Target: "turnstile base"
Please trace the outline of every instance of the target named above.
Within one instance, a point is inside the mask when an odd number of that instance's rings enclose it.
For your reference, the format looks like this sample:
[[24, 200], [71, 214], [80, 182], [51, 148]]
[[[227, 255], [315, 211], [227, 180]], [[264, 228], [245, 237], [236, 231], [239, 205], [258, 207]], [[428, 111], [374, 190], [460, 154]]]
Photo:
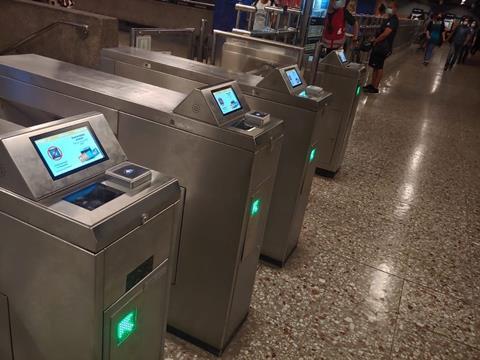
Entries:
[[316, 168], [315, 174], [320, 176], [330, 178], [334, 178], [338, 171], [338, 170], [334, 172], [332, 171], [327, 170], [319, 168]]
[[167, 325], [167, 332], [196, 346], [218, 357], [220, 357], [231, 342], [248, 317], [248, 312], [240, 323], [226, 343], [224, 347], [220, 349], [210, 345], [195, 337], [187, 334], [184, 332], [172, 326]]
[[285, 258], [283, 261], [272, 258], [266, 255], [261, 254], [260, 256], [260, 260], [271, 265], [273, 265], [277, 267], [282, 268], [284, 267], [288, 260], [297, 248], [297, 244]]

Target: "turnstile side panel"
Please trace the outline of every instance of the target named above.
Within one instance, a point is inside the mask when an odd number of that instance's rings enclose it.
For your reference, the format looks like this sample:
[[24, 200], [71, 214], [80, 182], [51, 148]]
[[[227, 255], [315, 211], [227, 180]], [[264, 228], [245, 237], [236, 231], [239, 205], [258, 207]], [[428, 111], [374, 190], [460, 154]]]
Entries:
[[261, 153], [256, 155], [253, 166], [253, 173], [257, 172], [260, 168], [271, 175], [263, 181], [253, 187], [249, 197], [249, 205], [256, 199], [261, 199], [262, 203], [260, 211], [257, 215], [252, 216], [250, 212], [250, 207], [247, 207], [245, 223], [243, 251], [236, 276], [234, 290], [232, 294], [232, 304], [229, 313], [229, 318], [223, 342], [223, 347], [227, 344], [249, 312], [250, 303], [254, 287], [256, 271], [265, 233], [270, 216], [272, 199], [280, 155], [283, 147], [282, 146], [283, 141], [279, 141], [271, 148], [267, 149], [263, 149]]
[[9, 298], [13, 351], [15, 360], [101, 360], [102, 324], [102, 292], [98, 292], [99, 283], [103, 287], [102, 265], [102, 256], [95, 256], [31, 226], [0, 212], [0, 227], [2, 231], [2, 240], [0, 244], [0, 288]]
[[320, 143], [323, 151], [320, 151], [320, 157], [318, 167], [329, 171], [336, 172], [340, 166], [343, 158], [339, 159], [337, 154], [341, 154], [345, 150], [347, 143], [345, 140], [345, 134], [351, 124], [349, 121], [356, 96], [355, 91], [359, 79], [349, 76], [341, 76], [337, 73], [326, 73], [322, 72], [317, 78], [316, 85], [320, 86], [326, 90], [333, 93], [332, 99], [326, 111], [326, 121], [327, 131], [322, 139]]
[[129, 276], [133, 280], [135, 270], [152, 258], [150, 271], [162, 264], [169, 256], [171, 245], [171, 240], [174, 235], [176, 210], [176, 206], [180, 206], [177, 202], [128, 234], [107, 248], [105, 252], [105, 276], [104, 307], [106, 308], [128, 291], [127, 285], [132, 285], [127, 283]]
[[8, 77], [0, 76], [0, 89], [9, 89], [6, 91], [0, 91], [0, 95], [3, 99], [32, 107], [58, 116], [59, 118], [73, 116], [90, 111], [102, 112], [107, 120], [114, 133], [117, 133], [118, 121], [118, 112], [110, 108], [87, 101], [76, 98], [70, 96], [33, 85], [26, 82], [22, 82]]
[[[178, 259], [176, 282], [172, 289], [168, 324], [213, 346], [221, 347], [221, 340], [224, 335], [224, 328], [229, 309], [234, 278], [242, 243], [240, 237], [250, 183], [253, 154], [246, 151], [173, 128], [141, 119], [121, 112], [119, 124], [119, 140], [126, 152], [133, 161], [156, 169], [160, 169], [178, 178], [181, 186], [186, 188], [186, 197]], [[225, 199], [229, 199], [227, 207], [221, 207]]]
[[[169, 288], [168, 268], [169, 264], [167, 260], [161, 264], [136, 287], [122, 297], [104, 313], [104, 360], [156, 360], [163, 359], [164, 337], [166, 326]], [[117, 329], [118, 323], [130, 313], [135, 315], [135, 328], [132, 334], [121, 343], [118, 338]]]
[[8, 300], [6, 296], [0, 293], [0, 359], [5, 360], [13, 360], [12, 355], [11, 340], [10, 323], [8, 303]]
[[296, 206], [304, 177], [307, 164], [308, 154], [311, 143], [312, 135], [316, 120], [316, 113], [296, 108], [281, 105], [262, 99], [254, 97], [248, 97], [248, 101], [252, 101], [252, 107], [257, 108], [284, 119], [284, 139], [274, 187], [271, 206], [262, 249], [262, 254], [276, 260], [283, 261], [290, 249], [290, 230], [293, 219], [298, 215], [303, 219], [303, 211]]

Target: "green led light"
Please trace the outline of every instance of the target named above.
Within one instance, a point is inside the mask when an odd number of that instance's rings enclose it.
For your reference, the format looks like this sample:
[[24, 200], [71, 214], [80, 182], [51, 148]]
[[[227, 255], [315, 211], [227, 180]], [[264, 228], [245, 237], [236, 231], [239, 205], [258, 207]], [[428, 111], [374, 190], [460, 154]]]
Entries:
[[357, 85], [356, 94], [356, 96], [359, 96], [361, 92], [361, 86], [359, 85]]
[[251, 207], [250, 214], [252, 217], [258, 215], [261, 209], [261, 201], [260, 199], [256, 199], [252, 201]]
[[126, 341], [128, 337], [132, 335], [137, 329], [137, 309], [134, 309], [121, 318], [118, 323], [116, 327], [116, 336], [117, 346], [119, 346]]
[[316, 148], [312, 148], [310, 151], [309, 158], [309, 162], [313, 162], [314, 158], [315, 160], [317, 150]]

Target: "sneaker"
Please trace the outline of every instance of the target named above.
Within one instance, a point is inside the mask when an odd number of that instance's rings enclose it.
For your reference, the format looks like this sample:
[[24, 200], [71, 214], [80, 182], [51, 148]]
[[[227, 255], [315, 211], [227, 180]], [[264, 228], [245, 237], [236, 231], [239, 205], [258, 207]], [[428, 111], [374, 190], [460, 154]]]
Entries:
[[374, 88], [373, 85], [370, 91], [370, 93], [379, 93], [379, 89], [378, 88]]
[[424, 66], [428, 66], [429, 64], [429, 62], [428, 61], [424, 61], [423, 64]]

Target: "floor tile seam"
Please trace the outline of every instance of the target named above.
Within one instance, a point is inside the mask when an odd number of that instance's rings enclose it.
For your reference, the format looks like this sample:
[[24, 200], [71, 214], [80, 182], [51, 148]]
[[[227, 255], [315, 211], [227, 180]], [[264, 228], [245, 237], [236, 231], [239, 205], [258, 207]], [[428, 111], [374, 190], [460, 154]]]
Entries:
[[[433, 329], [427, 329], [423, 328], [422, 331], [434, 334], [448, 340], [449, 341], [465, 346], [480, 353], [480, 344], [476, 346], [466, 343], [455, 338], [445, 334], [445, 333], [440, 332]], [[417, 325], [416, 322], [405, 318], [400, 318], [396, 321], [402, 321], [410, 324]]]
[[406, 278], [403, 278], [404, 282], [411, 283], [415, 285], [423, 288], [428, 292], [433, 295], [436, 294], [441, 294], [448, 297], [452, 298], [458, 301], [460, 301], [465, 305], [469, 306], [474, 305], [471, 302], [466, 299], [465, 298], [452, 293], [447, 293], [431, 287], [432, 286], [427, 286], [417, 281]]
[[395, 323], [395, 327], [391, 345], [390, 350], [389, 356], [390, 360], [394, 359], [393, 358], [393, 354], [395, 343], [397, 339], [398, 330], [399, 330], [400, 310], [401, 304], [403, 299], [405, 284], [405, 280], [403, 280], [402, 283], [402, 289], [397, 308], [397, 313]]
[[350, 261], [356, 262], [362, 265], [370, 268], [384, 273], [390, 276], [392, 276], [405, 281], [406, 279], [401, 275], [396, 274], [385, 271], [367, 263], [359, 260], [355, 258], [349, 257], [347, 255], [337, 254], [336, 255], [344, 258]]

